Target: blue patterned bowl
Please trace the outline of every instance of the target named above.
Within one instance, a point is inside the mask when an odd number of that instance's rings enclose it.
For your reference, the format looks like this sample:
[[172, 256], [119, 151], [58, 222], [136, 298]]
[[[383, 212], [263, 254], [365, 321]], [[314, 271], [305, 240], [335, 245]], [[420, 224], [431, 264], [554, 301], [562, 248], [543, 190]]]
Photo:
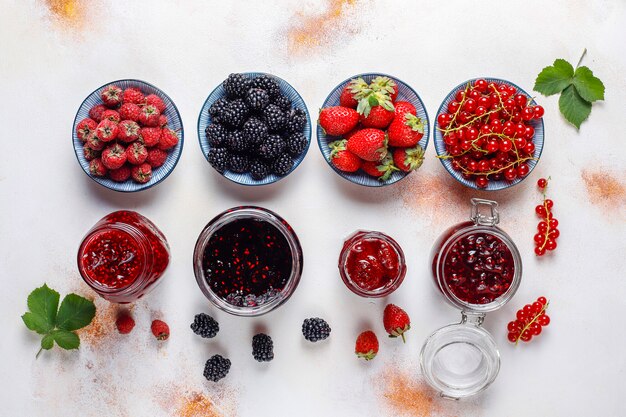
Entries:
[[[155, 86], [140, 80], [125, 79], [111, 82], [104, 85], [93, 91], [80, 105], [73, 124], [72, 139], [75, 152], [78, 161], [86, 174], [96, 182], [101, 185], [112, 190], [122, 192], [135, 192], [151, 188], [165, 179], [173, 170], [177, 164], [183, 148], [184, 135], [182, 121], [177, 108], [169, 96]], [[164, 113], [168, 119], [168, 126], [178, 133], [179, 139], [177, 146], [170, 150], [164, 164], [160, 167], [154, 169], [151, 180], [143, 184], [137, 183], [130, 179], [124, 182], [117, 182], [105, 177], [96, 177], [91, 175], [89, 169], [89, 162], [85, 158], [83, 152], [83, 142], [77, 137], [76, 126], [82, 120], [88, 117], [89, 110], [94, 106], [102, 103], [100, 92], [103, 88], [114, 84], [123, 89], [131, 87], [137, 88], [147, 95], [152, 94], [158, 95], [162, 99], [166, 106]]]
[[[365, 73], [356, 75], [345, 80], [335, 87], [328, 96], [324, 102], [322, 108], [335, 106], [339, 106], [340, 96], [344, 88], [352, 79], [361, 77], [368, 83], [377, 76], [386, 76], [394, 80], [398, 86], [398, 96], [397, 100], [407, 101], [415, 106], [418, 117], [425, 120], [424, 129], [424, 134], [419, 143], [419, 144], [425, 151], [428, 145], [430, 124], [426, 109], [420, 97], [412, 88], [402, 81], [395, 77], [389, 75], [378, 73]], [[318, 123], [317, 130], [317, 137], [319, 147], [328, 165], [339, 175], [349, 181], [364, 186], [375, 187], [386, 186], [394, 183], [406, 177], [409, 173], [398, 171], [394, 172], [386, 181], [381, 181], [361, 171], [350, 173], [339, 170], [330, 162], [330, 156], [331, 150], [328, 144], [340, 138], [327, 135]]]
[[[303, 99], [297, 91], [286, 81], [274, 75], [260, 72], [247, 72], [243, 75], [250, 79], [263, 75], [267, 75], [273, 78], [278, 82], [281, 93], [288, 97], [291, 101], [294, 108], [300, 108], [306, 112], [307, 122], [303, 133], [308, 141], [307, 145], [303, 152], [296, 158], [294, 158], [294, 164], [290, 172], [284, 176], [280, 176], [271, 174], [260, 181], [253, 178], [250, 173], [237, 173], [227, 170], [220, 174], [226, 178], [238, 184], [249, 186], [267, 185], [278, 181], [286, 177], [297, 168], [304, 159], [309, 149], [311, 134], [311, 125], [309, 111]], [[212, 123], [208, 110], [214, 102], [226, 95], [221, 82], [210, 94], [205, 101], [200, 112], [197, 125], [198, 131], [199, 144], [204, 156], [208, 160], [208, 154], [211, 147], [206, 137], [205, 132], [206, 127]]]
[[[538, 120], [534, 119], [529, 122], [535, 130], [535, 135], [533, 139], [535, 146], [534, 159], [528, 160], [529, 174], [524, 177], [520, 178], [519, 177], [512, 181], [502, 180], [489, 182], [486, 188], [479, 188], [473, 180], [464, 179], [460, 171], [454, 170], [450, 159], [439, 159], [448, 172], [459, 182], [468, 187], [479, 190], [495, 191], [510, 187], [519, 183], [528, 177], [537, 164], [542, 153], [544, 141], [544, 125], [543, 118]], [[443, 101], [437, 112], [437, 117], [445, 110], [450, 102], [454, 100], [456, 93], [465, 89], [468, 83], [472, 83], [479, 78], [474, 78], [460, 84], [451, 91]], [[434, 133], [434, 145], [438, 156], [443, 156], [448, 155], [441, 131], [435, 126]], [[515, 87], [519, 92], [527, 97], [530, 104], [535, 105], [537, 104], [533, 98], [524, 90], [515, 84], [509, 81], [496, 78], [483, 78], [489, 83], [493, 82], [499, 84], [503, 84]]]

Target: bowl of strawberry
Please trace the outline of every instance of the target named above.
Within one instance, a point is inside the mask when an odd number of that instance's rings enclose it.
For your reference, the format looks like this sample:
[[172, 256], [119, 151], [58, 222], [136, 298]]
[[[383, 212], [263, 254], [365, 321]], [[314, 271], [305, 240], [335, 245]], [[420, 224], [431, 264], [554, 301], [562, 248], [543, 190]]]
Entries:
[[112, 190], [123, 192], [135, 192], [149, 188], [163, 181], [174, 169], [180, 157], [183, 146], [183, 129], [181, 117], [174, 103], [164, 92], [152, 85], [139, 80], [127, 79], [109, 83], [93, 91], [81, 104], [74, 120], [72, 136], [73, 144], [77, 159], [86, 174], [96, 182]]
[[393, 184], [421, 166], [429, 137], [429, 121], [425, 107], [418, 94], [405, 83], [397, 79], [383, 74], [369, 73], [358, 75], [344, 81], [334, 88], [325, 101], [319, 115], [317, 133], [319, 147], [329, 165], [342, 177], [356, 184], [375, 187]]
[[471, 188], [489, 190], [498, 190], [510, 187], [522, 181], [534, 168], [538, 162], [543, 148], [544, 138], [543, 108], [536, 103], [523, 89], [508, 81], [492, 78], [480, 78], [467, 81], [457, 86], [446, 96], [437, 113], [437, 127], [434, 134], [434, 144], [438, 157], [448, 172], [461, 183]]

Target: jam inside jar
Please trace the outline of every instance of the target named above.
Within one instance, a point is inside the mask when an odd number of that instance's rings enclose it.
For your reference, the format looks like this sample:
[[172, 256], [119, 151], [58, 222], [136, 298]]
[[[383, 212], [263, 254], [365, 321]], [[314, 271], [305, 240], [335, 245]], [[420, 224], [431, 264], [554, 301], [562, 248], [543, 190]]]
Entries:
[[170, 252], [166, 238], [152, 222], [137, 212], [124, 210], [110, 213], [93, 226], [83, 240], [78, 251], [78, 269], [85, 282], [98, 294], [111, 302], [122, 303], [132, 302], [149, 292], [165, 271], [169, 263]]

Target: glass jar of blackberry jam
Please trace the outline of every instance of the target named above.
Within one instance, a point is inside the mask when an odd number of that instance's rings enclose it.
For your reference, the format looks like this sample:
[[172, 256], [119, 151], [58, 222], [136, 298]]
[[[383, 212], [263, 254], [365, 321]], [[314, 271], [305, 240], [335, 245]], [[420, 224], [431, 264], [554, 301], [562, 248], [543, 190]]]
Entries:
[[301, 277], [303, 266], [303, 256], [301, 246], [297, 236], [289, 224], [277, 214], [264, 208], [251, 206], [242, 206], [227, 210], [211, 220], [200, 234], [196, 243], [193, 259], [195, 278], [202, 292], [215, 306], [231, 314], [242, 316], [257, 316], [270, 312], [286, 302], [296, 289]]
[[473, 198], [471, 202], [472, 206], [470, 221], [460, 223], [447, 229], [434, 244], [431, 254], [432, 276], [437, 289], [449, 304], [461, 310], [462, 316], [461, 322], [440, 328], [430, 335], [423, 345], [420, 357], [422, 371], [428, 383], [445, 397], [458, 398], [471, 396], [485, 390], [496, 378], [500, 367], [500, 358], [497, 346], [491, 335], [482, 326], [486, 313], [500, 308], [512, 298], [521, 283], [522, 265], [520, 253], [511, 238], [497, 226], [500, 220], [496, 201]]
[[119, 303], [127, 303], [135, 301], [150, 291], [161, 278], [169, 263], [170, 253], [169, 246], [164, 235], [151, 221], [137, 212], [124, 210], [111, 213], [104, 217], [91, 228], [80, 245], [77, 258], [79, 271], [84, 281], [98, 294], [109, 301]]

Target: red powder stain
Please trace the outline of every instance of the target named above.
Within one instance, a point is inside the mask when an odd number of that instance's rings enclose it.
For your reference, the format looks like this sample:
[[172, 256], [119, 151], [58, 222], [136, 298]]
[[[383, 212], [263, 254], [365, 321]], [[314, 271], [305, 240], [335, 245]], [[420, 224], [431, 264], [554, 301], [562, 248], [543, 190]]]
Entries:
[[607, 206], [624, 205], [626, 202], [626, 185], [617, 178], [619, 176], [604, 170], [582, 170], [581, 175], [587, 191], [588, 196], [592, 204]]
[[289, 51], [294, 54], [302, 54], [309, 53], [312, 49], [316, 49], [328, 45], [349, 33], [358, 33], [359, 29], [350, 24], [349, 19], [350, 13], [355, 6], [357, 0], [326, 0], [327, 5], [325, 11], [320, 14], [311, 16], [301, 12], [296, 15], [297, 22], [288, 30], [287, 36]]
[[86, 2], [83, 0], [45, 0], [45, 4], [57, 21], [67, 27], [78, 28], [82, 28], [85, 23], [87, 15], [86, 8]]
[[221, 417], [222, 415], [215, 407], [213, 403], [204, 395], [198, 392], [194, 392], [189, 395], [185, 396], [182, 401], [182, 405], [178, 409], [175, 416], [182, 417]]
[[[162, 410], [175, 417], [232, 417], [236, 416], [236, 402], [235, 391], [226, 386], [212, 387], [210, 395], [199, 391], [197, 385], [192, 381], [180, 383], [171, 383], [155, 386], [152, 391], [154, 395], [155, 402], [160, 406]], [[188, 378], [186, 374], [182, 379]]]

